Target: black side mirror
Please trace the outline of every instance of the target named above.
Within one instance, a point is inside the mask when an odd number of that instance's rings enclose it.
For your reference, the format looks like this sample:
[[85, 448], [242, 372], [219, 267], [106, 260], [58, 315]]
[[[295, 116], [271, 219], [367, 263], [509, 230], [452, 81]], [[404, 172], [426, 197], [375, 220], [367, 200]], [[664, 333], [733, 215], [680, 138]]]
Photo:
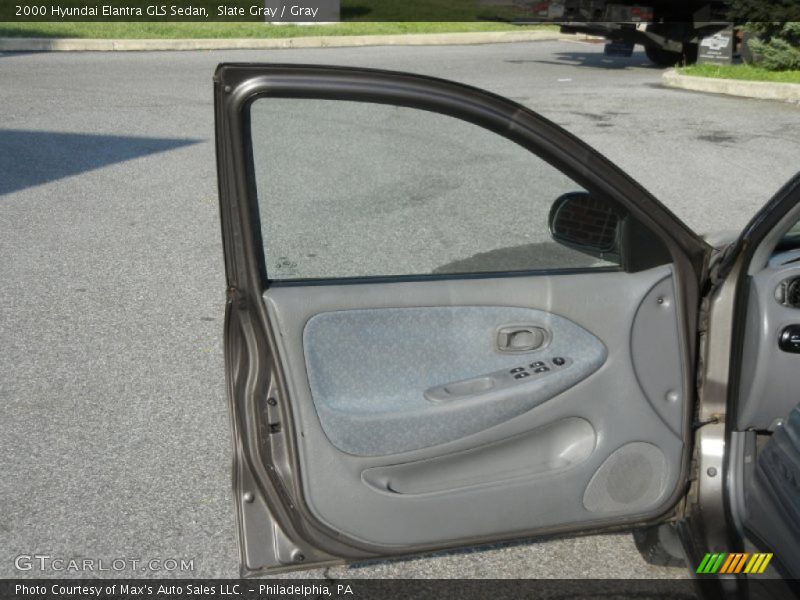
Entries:
[[553, 204], [549, 214], [549, 229], [554, 240], [563, 245], [589, 255], [619, 263], [620, 259], [621, 214], [607, 202], [597, 198], [586, 192], [570, 192], [559, 197]]

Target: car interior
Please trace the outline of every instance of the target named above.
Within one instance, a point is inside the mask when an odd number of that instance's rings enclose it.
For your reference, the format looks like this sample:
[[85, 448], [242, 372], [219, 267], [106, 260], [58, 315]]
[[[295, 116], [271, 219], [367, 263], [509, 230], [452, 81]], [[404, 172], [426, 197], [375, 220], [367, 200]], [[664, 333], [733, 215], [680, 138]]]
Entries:
[[[746, 315], [742, 345], [741, 370], [732, 436], [732, 476], [730, 480], [730, 498], [740, 516], [738, 524], [745, 536], [781, 557], [776, 562], [793, 577], [800, 577], [797, 561], [789, 558], [800, 556], [800, 414], [797, 370], [800, 365], [800, 241], [796, 224], [777, 241], [768, 237], [756, 253], [748, 272]], [[778, 227], [774, 235], [780, 235], [782, 228]]]

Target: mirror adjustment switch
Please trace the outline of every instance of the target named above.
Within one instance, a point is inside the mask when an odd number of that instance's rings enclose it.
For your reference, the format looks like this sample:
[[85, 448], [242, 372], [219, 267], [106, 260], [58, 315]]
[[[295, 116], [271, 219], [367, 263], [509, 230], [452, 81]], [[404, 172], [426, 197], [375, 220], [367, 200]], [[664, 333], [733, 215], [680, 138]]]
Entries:
[[566, 362], [564, 358], [562, 357], [554, 357], [552, 360], [553, 364], [557, 366], [563, 366]]
[[779, 342], [779, 347], [782, 351], [790, 353], [796, 353], [800, 354], [800, 325], [789, 325], [783, 329], [780, 335]]

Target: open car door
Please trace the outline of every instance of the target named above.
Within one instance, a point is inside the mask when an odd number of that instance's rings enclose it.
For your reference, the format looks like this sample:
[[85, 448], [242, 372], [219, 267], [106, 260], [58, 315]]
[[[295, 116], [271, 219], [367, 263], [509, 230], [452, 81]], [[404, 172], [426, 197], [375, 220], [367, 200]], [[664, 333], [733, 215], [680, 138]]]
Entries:
[[422, 76], [364, 69], [314, 66], [223, 64], [215, 75], [218, 176], [228, 292], [225, 332], [226, 373], [234, 440], [234, 487], [243, 574], [393, 556], [549, 534], [598, 531], [666, 520], [687, 489], [699, 287], [709, 248], [648, 193], [607, 160], [568, 133], [521, 105], [475, 88]]

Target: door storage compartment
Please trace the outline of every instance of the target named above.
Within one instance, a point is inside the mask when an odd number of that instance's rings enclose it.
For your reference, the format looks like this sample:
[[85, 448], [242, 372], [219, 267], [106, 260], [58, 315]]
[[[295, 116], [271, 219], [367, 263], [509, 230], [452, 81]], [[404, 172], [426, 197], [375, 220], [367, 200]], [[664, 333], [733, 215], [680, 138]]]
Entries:
[[569, 417], [503, 441], [462, 452], [422, 461], [368, 469], [362, 472], [362, 482], [381, 491], [400, 494], [423, 494], [469, 487], [512, 479], [560, 471], [573, 466], [588, 458], [595, 446], [596, 434], [591, 424], [584, 419]]

